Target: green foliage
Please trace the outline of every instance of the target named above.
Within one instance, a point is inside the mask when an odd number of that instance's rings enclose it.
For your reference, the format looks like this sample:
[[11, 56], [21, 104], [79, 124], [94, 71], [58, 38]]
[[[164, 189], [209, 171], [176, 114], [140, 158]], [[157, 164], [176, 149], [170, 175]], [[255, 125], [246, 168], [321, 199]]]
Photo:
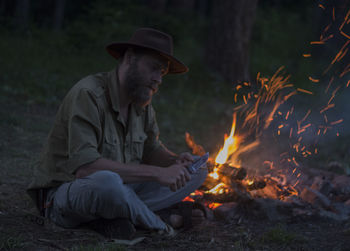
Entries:
[[271, 76], [281, 66], [285, 66], [287, 71], [292, 74], [292, 80], [295, 85], [299, 87], [303, 87], [309, 83], [308, 77], [315, 72], [316, 68], [315, 62], [308, 58], [301, 56], [306, 53], [310, 53], [309, 41], [317, 40], [313, 22], [314, 10], [317, 7], [313, 4], [307, 3], [305, 7], [299, 6], [299, 9], [282, 8], [284, 7], [276, 8], [266, 7], [257, 9], [257, 14], [253, 31], [251, 50], [251, 72], [253, 76], [260, 72], [264, 75]]
[[107, 56], [102, 53], [98, 53], [85, 51], [85, 56], [82, 56], [79, 52], [75, 52], [71, 45], [67, 41], [65, 35], [57, 35], [50, 32], [41, 30], [33, 32], [32, 36], [24, 37], [14, 36], [8, 32], [0, 34], [0, 48], [2, 55], [0, 62], [1, 71], [0, 80], [1, 81], [0, 92], [3, 96], [11, 96], [16, 98], [19, 102], [26, 103], [42, 103], [57, 104], [64, 95], [75, 82], [86, 75], [99, 70], [109, 69]]

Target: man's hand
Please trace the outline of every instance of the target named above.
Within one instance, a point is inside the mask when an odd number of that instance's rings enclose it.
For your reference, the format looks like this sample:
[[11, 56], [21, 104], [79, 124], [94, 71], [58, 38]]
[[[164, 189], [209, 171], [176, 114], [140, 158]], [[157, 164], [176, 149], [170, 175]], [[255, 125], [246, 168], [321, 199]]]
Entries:
[[158, 182], [163, 185], [167, 186], [173, 191], [175, 191], [185, 186], [185, 185], [191, 178], [191, 177], [185, 165], [181, 164], [174, 164], [166, 168], [161, 168], [159, 169], [158, 178]]
[[182, 164], [186, 166], [187, 166], [193, 163], [194, 160], [192, 155], [190, 153], [186, 152], [179, 154], [176, 161], [177, 164]]

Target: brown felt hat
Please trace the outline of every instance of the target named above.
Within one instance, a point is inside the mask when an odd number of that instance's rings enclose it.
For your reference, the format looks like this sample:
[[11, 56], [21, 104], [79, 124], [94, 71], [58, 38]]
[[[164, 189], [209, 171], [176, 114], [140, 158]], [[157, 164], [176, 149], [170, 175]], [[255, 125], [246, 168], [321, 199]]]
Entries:
[[168, 73], [172, 73], [174, 74], [179, 73], [183, 73], [188, 71], [188, 67], [180, 61], [173, 56], [173, 41], [171, 36], [167, 34], [157, 30], [150, 28], [138, 28], [135, 32], [131, 38], [126, 42], [118, 42], [107, 45], [106, 50], [116, 59], [120, 58], [129, 47], [135, 47], [149, 49], [153, 51], [158, 53], [165, 58], [170, 61]]

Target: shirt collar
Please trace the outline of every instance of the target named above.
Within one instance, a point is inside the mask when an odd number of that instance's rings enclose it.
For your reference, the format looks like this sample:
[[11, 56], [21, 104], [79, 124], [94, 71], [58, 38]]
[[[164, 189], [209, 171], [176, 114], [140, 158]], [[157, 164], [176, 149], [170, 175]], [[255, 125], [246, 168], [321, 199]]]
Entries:
[[[117, 67], [108, 73], [109, 77], [109, 80], [107, 84], [108, 86], [109, 96], [113, 110], [118, 113], [120, 112], [120, 106], [118, 100], [119, 102], [120, 86], [118, 72], [118, 65]], [[145, 112], [145, 108], [143, 107], [137, 106], [132, 103], [131, 105], [134, 110], [135, 110], [137, 115], [139, 116], [143, 114]]]

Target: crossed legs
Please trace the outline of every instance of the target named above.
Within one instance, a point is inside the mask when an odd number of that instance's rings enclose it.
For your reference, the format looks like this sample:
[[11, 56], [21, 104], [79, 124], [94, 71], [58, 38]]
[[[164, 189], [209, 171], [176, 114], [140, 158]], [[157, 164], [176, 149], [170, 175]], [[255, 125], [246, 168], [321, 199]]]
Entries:
[[63, 184], [55, 191], [49, 192], [49, 200], [53, 200], [53, 206], [47, 210], [47, 216], [58, 225], [64, 227], [69, 228], [76, 227], [81, 224], [100, 218], [110, 219], [119, 218], [129, 218], [134, 225], [149, 229], [166, 229], [165, 223], [153, 212], [170, 206], [180, 201], [200, 186], [204, 181], [207, 174], [207, 170], [201, 170], [197, 173], [192, 175], [191, 180], [182, 188], [173, 193], [169, 188], [154, 182], [128, 184], [124, 184], [119, 175], [110, 171], [99, 171], [93, 174], [83, 178], [77, 179], [71, 182]]

